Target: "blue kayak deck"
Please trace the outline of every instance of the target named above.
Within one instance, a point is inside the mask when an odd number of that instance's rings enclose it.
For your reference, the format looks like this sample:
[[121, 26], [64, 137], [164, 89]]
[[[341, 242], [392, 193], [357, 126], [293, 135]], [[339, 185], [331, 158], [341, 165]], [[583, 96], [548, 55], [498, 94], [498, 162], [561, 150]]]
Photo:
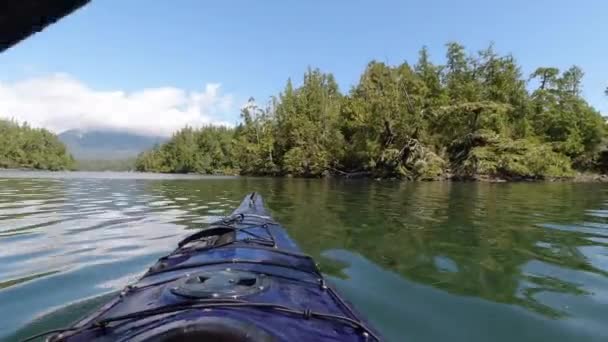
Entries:
[[242, 341], [291, 341], [295, 340], [314, 341], [372, 341], [380, 339], [367, 327], [362, 318], [327, 284], [312, 258], [304, 254], [281, 226], [271, 218], [264, 206], [261, 196], [254, 193], [247, 196], [241, 205], [231, 215], [184, 239], [175, 251], [157, 261], [141, 279], [125, 288], [117, 297], [61, 335], [51, 341], [166, 341], [154, 337], [171, 329], [188, 326], [229, 326], [234, 322], [241, 329], [245, 328], [252, 339]]

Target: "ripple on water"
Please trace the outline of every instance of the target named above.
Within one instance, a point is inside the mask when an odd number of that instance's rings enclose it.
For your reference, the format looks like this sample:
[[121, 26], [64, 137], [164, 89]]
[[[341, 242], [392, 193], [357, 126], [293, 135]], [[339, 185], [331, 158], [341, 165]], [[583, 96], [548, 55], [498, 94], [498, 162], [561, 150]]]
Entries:
[[224, 218], [224, 216], [212, 215], [205, 215], [203, 216], [199, 216], [199, 218], [191, 220], [191, 222], [196, 223], [209, 224], [215, 222]]
[[224, 209], [208, 209], [207, 212], [213, 214], [221, 214], [226, 212], [226, 210]]
[[600, 229], [593, 227], [586, 227], [578, 225], [570, 225], [556, 224], [546, 223], [544, 224], [539, 224], [539, 226], [543, 228], [559, 230], [568, 232], [577, 233], [583, 233], [587, 234], [600, 236], [604, 237], [608, 237], [608, 230]]
[[153, 207], [166, 206], [169, 204], [171, 204], [175, 203], [174, 201], [170, 200], [160, 200], [162, 201], [157, 201], [149, 202], [148, 205]]
[[3, 218], [0, 224], [0, 234], [3, 234], [5, 236], [11, 236], [18, 233], [24, 233], [27, 231], [35, 231], [36, 228], [45, 227], [53, 223], [59, 222], [63, 220], [57, 220], [55, 219], [57, 215], [48, 216], [44, 215], [32, 215], [26, 219], [20, 218]]
[[149, 210], [149, 209], [147, 206], [143, 205], [130, 205], [127, 207], [120, 210], [124, 213], [136, 213], [143, 212]]
[[588, 215], [600, 218], [608, 218], [608, 210], [586, 210], [586, 212]]
[[606, 272], [608, 275], [608, 248], [604, 246], [582, 246], [577, 248], [585, 257], [590, 265], [599, 270]]
[[586, 237], [586, 239], [590, 241], [595, 243], [608, 245], [608, 238], [594, 237]]

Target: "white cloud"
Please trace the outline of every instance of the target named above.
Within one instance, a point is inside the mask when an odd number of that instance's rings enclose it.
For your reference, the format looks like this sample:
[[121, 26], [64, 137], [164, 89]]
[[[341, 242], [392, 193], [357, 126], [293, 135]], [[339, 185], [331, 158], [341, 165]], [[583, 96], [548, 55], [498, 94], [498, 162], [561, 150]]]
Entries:
[[53, 74], [11, 82], [0, 82], [0, 117], [11, 118], [27, 122], [36, 127], [44, 127], [58, 133], [70, 129], [80, 129], [84, 130], [99, 129], [120, 130], [149, 135], [160, 135], [167, 136], [176, 130], [188, 125], [196, 127], [209, 124], [224, 125], [232, 125], [224, 119], [234, 110], [232, 95], [220, 93], [220, 84], [207, 84], [201, 92], [192, 92], [172, 87], [164, 87], [144, 89], [132, 92], [116, 91], [100, 91], [92, 89], [75, 78], [65, 74]]

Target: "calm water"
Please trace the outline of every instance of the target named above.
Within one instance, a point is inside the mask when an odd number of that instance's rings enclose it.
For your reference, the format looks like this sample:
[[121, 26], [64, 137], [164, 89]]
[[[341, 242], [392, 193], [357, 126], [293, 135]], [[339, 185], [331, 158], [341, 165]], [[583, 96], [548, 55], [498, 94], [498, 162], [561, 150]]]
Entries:
[[261, 191], [275, 218], [283, 223], [305, 251], [315, 256], [336, 287], [391, 341], [607, 341], [608, 333], [608, 186], [593, 184], [522, 184], [418, 183], [276, 179], [176, 177], [105, 173], [79, 173], [55, 174], [0, 171], [0, 340], [10, 341], [47, 329], [64, 326], [92, 309], [138, 276], [156, 259], [173, 248], [177, 240], [232, 210], [247, 191]]

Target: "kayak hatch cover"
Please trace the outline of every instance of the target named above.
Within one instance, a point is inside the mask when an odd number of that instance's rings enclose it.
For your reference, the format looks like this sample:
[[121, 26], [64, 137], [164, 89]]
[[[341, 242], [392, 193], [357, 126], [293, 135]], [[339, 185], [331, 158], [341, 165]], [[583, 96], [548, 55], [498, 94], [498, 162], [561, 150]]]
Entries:
[[326, 283], [315, 262], [311, 257], [303, 253], [282, 227], [270, 217], [259, 194], [248, 194], [239, 207], [229, 216], [183, 239], [172, 253], [159, 259], [138, 281], [126, 287], [113, 299], [69, 328], [47, 332], [33, 337], [54, 334], [48, 338], [48, 342], [113, 341], [162, 342], [185, 341], [249, 341], [253, 342], [280, 341], [380, 341], [378, 333], [369, 328], [365, 320]]

